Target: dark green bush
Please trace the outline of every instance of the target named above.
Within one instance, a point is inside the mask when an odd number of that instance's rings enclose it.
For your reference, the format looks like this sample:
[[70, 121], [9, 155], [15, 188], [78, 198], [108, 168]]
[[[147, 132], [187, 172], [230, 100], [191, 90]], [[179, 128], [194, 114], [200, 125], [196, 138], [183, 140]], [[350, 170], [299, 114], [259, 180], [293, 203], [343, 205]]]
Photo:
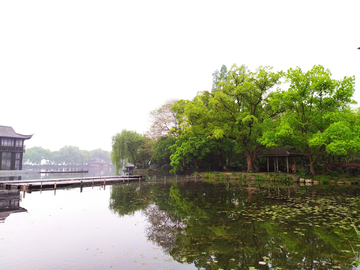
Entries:
[[169, 173], [169, 171], [173, 169], [173, 167], [169, 164], [163, 164], [165, 165], [161, 166], [161, 171], [163, 171]]

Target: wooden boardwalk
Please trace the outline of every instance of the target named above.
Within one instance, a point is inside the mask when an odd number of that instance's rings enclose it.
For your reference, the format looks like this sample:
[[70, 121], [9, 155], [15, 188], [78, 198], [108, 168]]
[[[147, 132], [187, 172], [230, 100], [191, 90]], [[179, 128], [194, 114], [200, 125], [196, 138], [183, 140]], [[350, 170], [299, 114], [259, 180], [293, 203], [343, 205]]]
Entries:
[[112, 176], [90, 177], [62, 178], [56, 179], [43, 179], [21, 180], [12, 180], [0, 181], [0, 188], [5, 189], [16, 189], [29, 190], [50, 189], [54, 189], [64, 187], [72, 186], [74, 187], [79, 186], [81, 187], [86, 186], [103, 185], [117, 183], [122, 183], [130, 181], [141, 181], [143, 176], [137, 175], [119, 175], [117, 176]]

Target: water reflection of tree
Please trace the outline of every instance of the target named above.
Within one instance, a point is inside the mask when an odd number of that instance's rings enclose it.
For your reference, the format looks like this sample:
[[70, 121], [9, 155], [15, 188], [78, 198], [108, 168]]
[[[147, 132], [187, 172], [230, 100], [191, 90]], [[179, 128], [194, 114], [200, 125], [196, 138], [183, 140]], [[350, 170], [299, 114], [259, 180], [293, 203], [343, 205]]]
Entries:
[[144, 214], [146, 215], [149, 226], [147, 226], [146, 231], [147, 237], [148, 239], [162, 247], [165, 252], [169, 254], [176, 246], [176, 240], [178, 236], [179, 231], [181, 232], [185, 227], [184, 223], [182, 222], [180, 218], [175, 215], [169, 216], [166, 211], [159, 209], [157, 205], [153, 204], [144, 209]]
[[122, 188], [121, 206], [114, 202], [122, 213], [132, 213], [138, 209], [142, 209], [149, 223], [146, 232], [148, 239], [159, 245], [178, 262], [194, 263], [198, 268], [209, 269], [249, 269], [249, 266], [258, 266], [258, 262], [266, 259], [267, 263], [262, 269], [274, 269], [278, 267], [285, 269], [328, 269], [335, 265], [347, 265], [352, 259], [350, 240], [356, 238], [354, 231], [349, 228], [350, 217], [358, 226], [360, 221], [354, 213], [358, 205], [357, 199], [351, 190], [342, 189], [341, 193], [347, 192], [347, 197], [325, 196], [327, 189], [318, 189], [316, 193], [311, 188], [299, 189], [292, 187], [244, 186], [187, 182], [173, 185], [147, 185], [138, 190], [134, 187]]
[[[194, 262], [196, 266], [208, 269], [219, 267], [225, 269], [246, 269], [250, 266], [256, 266], [266, 255], [268, 262], [284, 269], [314, 269], [329, 268], [335, 261], [342, 262], [346, 265], [351, 259], [352, 254], [347, 252], [350, 249], [348, 239], [353, 239], [357, 236], [347, 227], [344, 231], [337, 226], [334, 219], [326, 219], [326, 222], [333, 223], [332, 227], [321, 224], [316, 227], [309, 223], [306, 218], [315, 213], [308, 212], [308, 208], [315, 209], [319, 207], [319, 212], [326, 210], [327, 203], [332, 202], [333, 206], [340, 205], [339, 201], [325, 201], [325, 207], [320, 201], [310, 207], [310, 198], [305, 198], [305, 202], [301, 205], [301, 199], [290, 205], [282, 203], [284, 199], [291, 199], [296, 191], [292, 188], [258, 188], [255, 196], [254, 189], [231, 187], [227, 192], [223, 185], [217, 185], [216, 188], [202, 188], [207, 193], [199, 193], [199, 190], [190, 188], [185, 190], [173, 185], [170, 193], [174, 199], [170, 202], [175, 207], [182, 218], [186, 226], [183, 233], [178, 235], [175, 248], [171, 251], [171, 255], [180, 262], [186, 257], [187, 261]], [[339, 215], [338, 222], [348, 216], [350, 206], [342, 209]], [[272, 200], [274, 220], [270, 219], [272, 215], [264, 215], [269, 206], [268, 200]], [[280, 215], [284, 211], [299, 211], [296, 215], [290, 216]], [[295, 219], [291, 222], [286, 222], [286, 218]], [[250, 202], [249, 192], [252, 192], [251, 199], [254, 204]], [[336, 210], [329, 215], [336, 215]], [[343, 205], [350, 205], [349, 201]], [[318, 219], [325, 218], [318, 215]], [[356, 209], [355, 203], [352, 207]]]
[[128, 215], [133, 215], [137, 211], [146, 208], [151, 202], [150, 188], [149, 185], [145, 185], [130, 183], [132, 184], [115, 185], [112, 187], [112, 191], [110, 197], [109, 208], [121, 216]]

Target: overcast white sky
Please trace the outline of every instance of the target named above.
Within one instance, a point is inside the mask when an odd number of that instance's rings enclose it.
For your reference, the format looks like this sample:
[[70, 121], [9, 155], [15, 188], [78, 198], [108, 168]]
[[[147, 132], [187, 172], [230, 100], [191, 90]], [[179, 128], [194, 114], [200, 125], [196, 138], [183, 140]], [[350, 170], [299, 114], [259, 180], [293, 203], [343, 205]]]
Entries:
[[[198, 91], [211, 89], [212, 73], [222, 65], [245, 64], [250, 70], [269, 65], [279, 71], [298, 66], [306, 71], [316, 64], [320, 64], [330, 69], [336, 79], [356, 75], [359, 87], [360, 73], [360, 17], [360, 1], [287, 1], [225, 1], [168, 1], [145, 0], [141, 1], [93, 1], [89, 0], [27, 1], [0, 1], [0, 125], [12, 126], [17, 133], [35, 135], [26, 143], [27, 147], [40, 146], [52, 150], [57, 150], [66, 145], [73, 145], [85, 150], [100, 148], [111, 151], [111, 137], [123, 129], [134, 130], [143, 134], [148, 128], [149, 113], [171, 98], [192, 99]], [[355, 99], [360, 102], [360, 90], [356, 90]]]

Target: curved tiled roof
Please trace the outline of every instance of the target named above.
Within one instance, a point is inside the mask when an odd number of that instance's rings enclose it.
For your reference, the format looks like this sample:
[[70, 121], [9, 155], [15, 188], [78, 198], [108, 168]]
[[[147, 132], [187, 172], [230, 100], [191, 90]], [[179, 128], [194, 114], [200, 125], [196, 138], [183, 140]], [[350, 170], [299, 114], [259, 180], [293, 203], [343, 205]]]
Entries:
[[293, 156], [291, 157], [303, 156], [307, 156], [307, 154], [305, 153], [299, 152], [294, 148], [274, 148], [276, 149], [272, 149], [267, 152], [260, 155], [258, 156], [267, 157], [286, 157], [286, 156], [288, 157]]
[[12, 127], [8, 126], [1, 126], [0, 124], [0, 137], [16, 138], [25, 139], [29, 139], [34, 135], [25, 135], [19, 134], [14, 131]]

